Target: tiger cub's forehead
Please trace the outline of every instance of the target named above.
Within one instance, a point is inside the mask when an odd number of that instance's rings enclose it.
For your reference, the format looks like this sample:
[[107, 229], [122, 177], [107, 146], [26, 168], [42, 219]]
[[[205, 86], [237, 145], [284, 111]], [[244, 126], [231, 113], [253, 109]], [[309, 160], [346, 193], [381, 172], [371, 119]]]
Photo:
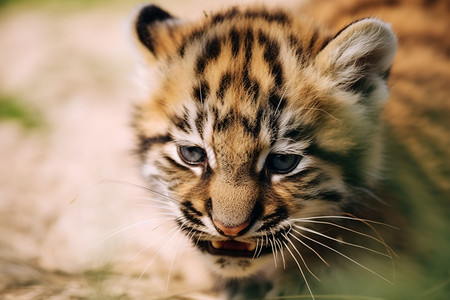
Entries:
[[[318, 52], [328, 40], [328, 35], [311, 23], [304, 20], [296, 20], [284, 12], [280, 11], [253, 10], [239, 11], [235, 8], [227, 12], [207, 17], [199, 23], [186, 24], [182, 34], [180, 45], [173, 55], [174, 59], [183, 61], [185, 66], [189, 66], [195, 74], [207, 77], [224, 74], [223, 85], [227, 84], [229, 75], [239, 77], [243, 80], [248, 80], [250, 75], [261, 77], [272, 75], [277, 85], [282, 85], [286, 75], [283, 69], [286, 68], [294, 70], [299, 63], [307, 61], [309, 57]], [[267, 88], [271, 82], [265, 81], [258, 83]]]
[[164, 74], [164, 83], [165, 102], [169, 102], [167, 90], [175, 90], [173, 102], [180, 104], [179, 114], [186, 110], [201, 112], [207, 107], [212, 117], [220, 120], [216, 124], [216, 129], [222, 129], [236, 123], [258, 130], [257, 125], [253, 120], [262, 118], [269, 122], [287, 106], [309, 107], [310, 102], [319, 97], [314, 93], [317, 80], [311, 67], [311, 60], [328, 41], [329, 35], [305, 20], [297, 20], [285, 12], [276, 10], [270, 11], [254, 9], [239, 11], [236, 7], [228, 11], [207, 17], [202, 22], [185, 27], [179, 48], [165, 63]]

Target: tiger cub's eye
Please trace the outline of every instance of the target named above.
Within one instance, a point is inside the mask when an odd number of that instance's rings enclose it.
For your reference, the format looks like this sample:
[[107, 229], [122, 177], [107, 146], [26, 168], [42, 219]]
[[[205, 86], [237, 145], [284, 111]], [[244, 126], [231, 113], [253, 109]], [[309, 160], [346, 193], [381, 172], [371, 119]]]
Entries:
[[206, 154], [204, 150], [202, 148], [194, 146], [179, 146], [178, 148], [178, 152], [180, 157], [185, 163], [193, 165], [199, 164], [203, 163], [206, 159]]
[[302, 157], [300, 155], [288, 154], [270, 154], [267, 158], [266, 162], [266, 166], [267, 168], [271, 173], [284, 174], [288, 173], [295, 169], [300, 161]]

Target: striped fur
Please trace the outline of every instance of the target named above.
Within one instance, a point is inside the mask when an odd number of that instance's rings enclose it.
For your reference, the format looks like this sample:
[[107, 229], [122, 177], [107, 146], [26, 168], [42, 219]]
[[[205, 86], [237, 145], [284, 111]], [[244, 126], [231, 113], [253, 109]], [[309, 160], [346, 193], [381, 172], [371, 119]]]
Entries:
[[[157, 7], [151, 6], [142, 9], [135, 22], [138, 45], [147, 61], [152, 83], [145, 92], [146, 100], [137, 108], [135, 122], [143, 173], [153, 188], [168, 194], [179, 203], [177, 222], [207, 259], [220, 276], [236, 278], [265, 273], [271, 255], [253, 253], [256, 259], [208, 254], [208, 242], [228, 240], [215, 224], [221, 224], [230, 229], [249, 223], [233, 240], [245, 243], [262, 242], [268, 235], [280, 241], [279, 251], [287, 252], [286, 238], [297, 218], [335, 215], [358, 212], [358, 207], [366, 205], [367, 199], [358, 191], [370, 189], [376, 185], [381, 165], [381, 124], [379, 116], [387, 96], [386, 82], [396, 48], [396, 39], [389, 26], [377, 19], [362, 19], [351, 24], [334, 34], [304, 18], [282, 10], [256, 6], [247, 8], [234, 7], [208, 16], [195, 23], [184, 23]], [[286, 173], [274, 171], [269, 162], [276, 155], [290, 155], [299, 158], [299, 163]], [[205, 162], [187, 163], [180, 155], [180, 146], [201, 148], [207, 157]], [[330, 233], [334, 238], [342, 233]], [[269, 249], [269, 241], [263, 246]]]

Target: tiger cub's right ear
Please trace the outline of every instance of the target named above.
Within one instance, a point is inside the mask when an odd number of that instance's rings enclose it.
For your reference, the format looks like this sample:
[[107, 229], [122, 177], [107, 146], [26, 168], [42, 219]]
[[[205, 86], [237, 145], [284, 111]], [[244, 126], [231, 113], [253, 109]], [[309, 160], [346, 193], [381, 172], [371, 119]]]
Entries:
[[180, 20], [174, 17], [167, 12], [154, 5], [148, 5], [140, 9], [135, 19], [133, 28], [135, 37], [138, 43], [138, 46], [145, 57], [149, 58], [158, 59], [165, 56], [175, 50], [181, 41], [181, 35], [178, 30], [181, 24]]

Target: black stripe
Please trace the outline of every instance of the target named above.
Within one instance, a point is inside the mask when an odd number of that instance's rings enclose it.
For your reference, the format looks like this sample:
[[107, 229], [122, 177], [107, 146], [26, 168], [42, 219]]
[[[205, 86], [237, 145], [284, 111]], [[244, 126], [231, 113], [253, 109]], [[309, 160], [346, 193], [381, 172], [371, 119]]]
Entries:
[[319, 52], [325, 48], [329, 43], [332, 39], [331, 37], [328, 37], [324, 39], [321, 46], [319, 50]]
[[188, 121], [188, 116], [186, 115], [182, 116], [184, 117], [177, 116], [173, 117], [173, 123], [174, 123], [176, 128], [186, 133], [188, 133], [192, 131], [192, 129]]
[[244, 40], [245, 58], [245, 63], [242, 74], [243, 78], [242, 79], [244, 84], [244, 88], [249, 91], [250, 89], [251, 91], [252, 83], [249, 74], [250, 61], [252, 57], [252, 49], [254, 40], [254, 36], [252, 31], [249, 28], [246, 32]]
[[307, 176], [316, 175], [320, 173], [320, 169], [312, 167], [308, 167], [310, 168], [306, 168], [297, 173], [287, 176], [284, 177], [282, 181], [296, 181], [301, 180], [307, 177]]
[[282, 112], [286, 105], [286, 99], [281, 99], [281, 98], [277, 93], [272, 91], [269, 95], [268, 102], [269, 105], [273, 113], [277, 112], [275, 113], [278, 115]]
[[272, 74], [275, 78], [275, 82], [277, 86], [281, 86], [283, 83], [283, 72], [281, 63], [277, 62], [272, 66], [271, 71]]
[[206, 181], [210, 179], [213, 174], [213, 172], [210, 166], [209, 165], [208, 163], [205, 168], [203, 170], [201, 178], [204, 181]]
[[252, 80], [250, 79], [248, 67], [246, 66], [245, 65], [243, 70], [242, 77], [244, 78], [242, 78], [245, 90], [250, 91], [252, 86]]
[[180, 47], [178, 51], [178, 54], [183, 58], [184, 56], [187, 44], [187, 40], [186, 42], [183, 38], [183, 40]]
[[249, 119], [245, 117], [241, 117], [241, 123], [242, 123], [245, 130], [249, 135], [256, 139], [258, 136], [260, 132], [261, 128], [260, 119], [259, 121], [260, 115], [259, 118], [258, 117], [254, 120], [249, 120]]
[[315, 143], [313, 143], [304, 150], [309, 155], [314, 156], [334, 164], [339, 165], [342, 169], [343, 175], [345, 181], [354, 184], [360, 184], [363, 177], [363, 173], [360, 168], [362, 159], [364, 154], [364, 149], [359, 148], [355, 148], [351, 150], [346, 154], [340, 154], [322, 149]]
[[318, 34], [318, 30], [316, 29], [314, 29], [314, 32], [311, 38], [310, 43], [308, 49], [309, 47], [309, 51], [312, 51], [317, 40], [319, 35]]
[[225, 12], [215, 14], [210, 21], [212, 25], [223, 22], [226, 20], [232, 19], [241, 15], [248, 19], [261, 19], [265, 20], [270, 23], [275, 22], [281, 24], [287, 24], [291, 22], [291, 21], [288, 15], [282, 11], [270, 12], [266, 10], [248, 10], [243, 13], [240, 12], [236, 7], [232, 7], [231, 9]]
[[185, 218], [192, 223], [196, 224], [197, 225], [203, 226], [203, 223], [198, 219], [194, 216], [188, 212], [184, 210], [182, 210], [182, 212]]
[[256, 116], [255, 122], [256, 122], [255, 128], [255, 132], [258, 132], [258, 136], [261, 129], [261, 123], [263, 122], [262, 118], [263, 114], [263, 110], [260, 108], [259, 108], [257, 113]]
[[268, 40], [267, 34], [266, 36], [261, 29], [260, 31], [259, 29], [258, 34], [258, 41], [260, 45], [265, 46], [267, 44]]
[[281, 11], [275, 11], [270, 14], [267, 19], [270, 22], [275, 22], [285, 25], [283, 24], [287, 24], [291, 23], [291, 19], [290, 18], [285, 12]]
[[213, 199], [209, 198], [207, 200], [206, 198], [205, 205], [205, 209], [208, 214], [209, 217], [212, 218], [212, 200]]
[[279, 125], [277, 121], [277, 118], [271, 118], [270, 123], [270, 128], [269, 132], [270, 138], [270, 145], [271, 147], [275, 144], [278, 139], [279, 131]]
[[[212, 16], [211, 23], [206, 23], [203, 27], [193, 30], [191, 34], [190, 34], [184, 38], [178, 51], [179, 55], [183, 57], [186, 49], [189, 44], [198, 39], [214, 24], [221, 23], [229, 19], [238, 18], [240, 14], [247, 18], [253, 19], [258, 18], [268, 21], [270, 23], [275, 22], [281, 24], [289, 24], [291, 21], [288, 15], [282, 11], [268, 12], [263, 10], [261, 11], [249, 11], [242, 13], [235, 7], [230, 9], [230, 10], [223, 13], [218, 13]], [[239, 50], [240, 46], [240, 36], [238, 32], [234, 29], [230, 30], [232, 45], [232, 50], [233, 56], [236, 56]], [[246, 51], [246, 56], [247, 62], [249, 57], [248, 51]]]
[[275, 22], [283, 25], [286, 24], [290, 23], [290, 19], [284, 12], [280, 11], [273, 12], [269, 12], [265, 10], [255, 11], [257, 10], [249, 10], [244, 13], [244, 17], [246, 18], [253, 19], [262, 19], [267, 21], [270, 23]]
[[342, 200], [342, 196], [339, 192], [335, 191], [322, 191], [324, 192], [320, 192], [317, 196], [319, 199], [332, 202], [339, 202]]
[[225, 12], [219, 13], [218, 13], [212, 17], [211, 24], [213, 25], [218, 23], [222, 23], [223, 21], [227, 19], [231, 19], [235, 17], [239, 12], [237, 8], [238, 7], [232, 7], [231, 9]]
[[203, 126], [205, 121], [204, 112], [203, 110], [199, 110], [198, 114], [197, 115], [195, 120], [195, 124], [196, 128], [200, 135], [201, 139], [203, 139]]
[[245, 90], [249, 93], [249, 95], [253, 100], [256, 103], [258, 99], [260, 91], [260, 84], [255, 80], [251, 78], [250, 77], [247, 69], [244, 69], [243, 76], [243, 81]]
[[[197, 233], [202, 233], [202, 231], [200, 231], [186, 224], [185, 220], [182, 218], [177, 218], [176, 221], [181, 230], [188, 233], [188, 234]], [[188, 219], [193, 223], [202, 226], [204, 226], [204, 224], [198, 220], [194, 218], [195, 221]], [[197, 223], [200, 222], [200, 224]], [[192, 219], [192, 216], [191, 217]]]
[[234, 123], [235, 119], [235, 115], [233, 111], [229, 111], [222, 119], [216, 121], [214, 125], [214, 129], [219, 132], [224, 131], [230, 128], [233, 123]]
[[249, 63], [252, 56], [252, 49], [254, 40], [254, 36], [252, 31], [250, 30], [252, 29], [248, 29], [246, 32], [244, 40], [245, 56], [245, 62]]
[[276, 41], [271, 39], [259, 29], [258, 36], [258, 41], [260, 44], [265, 46], [264, 54], [263, 55], [265, 60], [269, 65], [270, 71], [272, 75], [273, 75], [275, 79], [275, 83], [277, 86], [281, 86], [283, 82], [283, 73], [282, 66], [279, 60], [280, 46]]
[[200, 38], [204, 33], [208, 27], [202, 27], [194, 30], [188, 35], [184, 37], [179, 49], [178, 52], [181, 57], [184, 57], [185, 51], [187, 46], [194, 41]]
[[234, 28], [232, 28], [230, 32], [230, 36], [232, 48], [232, 56], [235, 57], [237, 56], [240, 48], [240, 35], [238, 31]]
[[292, 127], [286, 130], [283, 135], [283, 138], [292, 140], [294, 141], [307, 140], [313, 137], [314, 135], [314, 129], [309, 126], [304, 125], [300, 125], [292, 128]]
[[166, 172], [170, 171], [170, 173], [176, 173], [173, 171], [177, 170], [184, 171], [191, 171], [190, 168], [180, 164], [170, 157], [166, 155], [165, 155], [161, 158], [170, 164], [171, 165], [171, 169], [169, 171], [168, 169], [163, 167]]
[[227, 72], [226, 73], [222, 75], [221, 80], [220, 78], [219, 88], [216, 94], [216, 97], [219, 99], [223, 99], [225, 93], [228, 89], [230, 87], [232, 78], [231, 73]]
[[150, 147], [156, 144], [164, 144], [173, 140], [169, 134], [168, 134], [166, 135], [160, 135], [152, 137], [146, 137], [142, 135], [138, 135], [139, 143], [139, 148], [138, 150], [140, 154], [142, 154], [149, 150]]
[[196, 65], [196, 72], [201, 74], [202, 73], [203, 73], [206, 66], [209, 62], [216, 59], [220, 55], [221, 49], [221, 44], [220, 40], [216, 37], [213, 38], [206, 42], [205, 48], [202, 54], [198, 57]]
[[282, 221], [288, 218], [289, 216], [287, 209], [283, 206], [281, 206], [276, 209], [274, 213], [268, 215], [262, 218], [262, 221], [264, 222], [263, 226], [257, 231], [259, 232], [267, 230], [277, 225]]
[[186, 201], [181, 203], [182, 208], [184, 208], [189, 211], [195, 214], [196, 216], [201, 217], [204, 215], [199, 211], [193, 207], [193, 205], [191, 201]]
[[315, 187], [316, 187], [320, 184], [326, 181], [328, 181], [330, 180], [329, 176], [328, 176], [321, 174], [314, 178], [306, 182], [305, 181], [305, 186], [310, 188]]
[[279, 44], [276, 41], [268, 39], [266, 43], [265, 44], [264, 59], [271, 65], [275, 63], [278, 59], [280, 48]]
[[194, 87], [192, 95], [194, 99], [196, 99], [198, 102], [203, 104], [205, 100], [209, 95], [210, 91], [210, 88], [208, 82], [204, 80], [202, 80], [199, 85]]
[[302, 43], [292, 34], [289, 37], [289, 44], [290, 46], [293, 50], [296, 56], [300, 63], [304, 63], [306, 59]]
[[256, 102], [259, 96], [260, 91], [260, 87], [259, 83], [255, 80], [251, 82], [253, 83], [252, 84], [249, 90], [254, 101]]

